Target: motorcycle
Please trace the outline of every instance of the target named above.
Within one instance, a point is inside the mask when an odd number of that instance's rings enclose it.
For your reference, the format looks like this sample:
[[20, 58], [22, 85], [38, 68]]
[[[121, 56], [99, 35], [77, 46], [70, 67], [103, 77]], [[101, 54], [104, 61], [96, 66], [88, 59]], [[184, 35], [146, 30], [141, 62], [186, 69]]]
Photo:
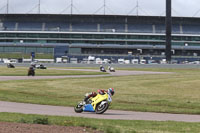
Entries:
[[13, 64], [9, 63], [8, 65], [7, 63], [7, 68], [15, 68], [15, 66]]
[[106, 72], [105, 68], [104, 67], [100, 67], [100, 71], [105, 72]]
[[26, 75], [31, 76], [35, 76], [35, 69], [31, 66], [28, 70], [28, 74]]
[[109, 66], [108, 69], [110, 72], [115, 72], [115, 71], [114, 67]]
[[106, 93], [103, 95], [99, 94], [98, 93], [96, 97], [92, 97], [87, 100], [85, 104], [83, 101], [82, 101], [77, 104], [74, 108], [74, 109], [76, 113], [89, 112], [95, 112], [97, 114], [103, 114], [109, 107], [112, 101], [112, 99], [110, 95]]

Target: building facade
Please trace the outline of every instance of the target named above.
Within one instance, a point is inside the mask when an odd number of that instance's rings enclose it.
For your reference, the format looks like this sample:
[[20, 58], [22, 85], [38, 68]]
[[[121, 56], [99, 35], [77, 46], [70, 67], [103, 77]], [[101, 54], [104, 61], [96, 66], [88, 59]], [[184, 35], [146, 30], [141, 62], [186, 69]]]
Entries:
[[[0, 55], [2, 58], [6, 56], [25, 58], [32, 52], [36, 52], [36, 58], [55, 58], [64, 56], [75, 57], [81, 59], [90, 55], [109, 58], [136, 58], [140, 57], [145, 58], [151, 58], [160, 59], [165, 58], [165, 17], [153, 16], [137, 16], [103, 15], [66, 15], [44, 14], [0, 14]], [[173, 17], [172, 20], [172, 59], [185, 60], [199, 60], [200, 54], [200, 18]]]

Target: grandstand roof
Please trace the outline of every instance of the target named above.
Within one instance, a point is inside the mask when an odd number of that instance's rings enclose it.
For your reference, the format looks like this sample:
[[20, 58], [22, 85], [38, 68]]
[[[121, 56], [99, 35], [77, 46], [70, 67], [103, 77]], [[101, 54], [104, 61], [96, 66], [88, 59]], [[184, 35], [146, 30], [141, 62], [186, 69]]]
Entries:
[[[38, 17], [41, 18], [38, 20], [46, 20], [46, 18], [52, 18], [53, 21], [54, 17], [56, 19], [62, 19], [68, 17], [68, 18], [70, 17], [74, 18], [78, 17], [89, 18], [87, 17], [98, 18], [121, 18], [121, 19], [125, 18], [146, 19], [155, 19], [160, 21], [164, 21], [165, 19], [165, 17], [163, 16], [140, 16], [124, 15], [99, 15], [93, 14], [95, 15], [87, 14], [56, 14], [0, 14], [0, 20], [5, 19], [10, 19], [17, 20], [17, 19], [22, 17], [25, 18], [21, 21], [25, 21], [27, 17], [27, 19]], [[188, 21], [192, 23], [196, 22], [197, 20], [199, 23], [200, 19], [199, 17], [171, 17], [173, 18], [173, 22], [176, 21], [180, 22]], [[36, 19], [35, 21], [37, 21]]]
[[[16, 16], [23, 17], [30, 17], [28, 16], [35, 17], [39, 17], [43, 16], [50, 17], [48, 16], [57, 17], [55, 16], [60, 17], [69, 16], [74, 17], [83, 16], [87, 17], [85, 16], [101, 17], [135, 17], [139, 18], [137, 17], [142, 18], [165, 18], [165, 16], [152, 16], [136, 15], [110, 15], [94, 14], [35, 14], [29, 13], [31, 14], [0, 14], [0, 17], [18, 17]], [[176, 16], [174, 17], [173, 15], [173, 18], [180, 19], [200, 19], [200, 17], [180, 17]]]
[[[102, 32], [123, 33], [165, 33], [165, 17], [161, 16], [138, 16], [116, 15], [86, 15], [78, 14], [74, 15], [66, 14], [0, 14], [0, 30], [5, 31], [61, 31], [68, 32], [66, 31], [72, 32], [70, 31], [77, 32]], [[200, 34], [200, 18], [186, 17], [172, 17], [172, 25], [173, 23], [172, 30], [173, 34]]]

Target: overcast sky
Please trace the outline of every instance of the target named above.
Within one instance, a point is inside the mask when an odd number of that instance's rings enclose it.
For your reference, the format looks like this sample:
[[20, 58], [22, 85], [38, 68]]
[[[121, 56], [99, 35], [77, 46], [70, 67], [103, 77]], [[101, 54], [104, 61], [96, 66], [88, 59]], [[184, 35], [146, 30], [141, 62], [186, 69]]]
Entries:
[[[8, 9], [9, 13], [38, 13], [39, 11], [38, 6], [39, 1], [40, 1], [41, 4], [40, 13], [59, 14], [70, 14], [71, 12], [71, 0], [6, 0], [0, 0], [0, 13], [6, 13], [7, 11], [7, 1], [9, 1], [9, 7]], [[138, 15], [142, 15], [161, 16], [165, 15], [165, 0], [105, 0], [106, 2], [105, 10], [106, 14], [128, 15], [137, 15], [138, 11]], [[200, 0], [172, 0], [172, 15], [175, 16], [179, 16], [200, 17]], [[104, 14], [104, 0], [72, 0], [73, 2], [73, 6], [72, 10], [73, 14]], [[137, 6], [137, 1], [138, 1], [138, 9]]]

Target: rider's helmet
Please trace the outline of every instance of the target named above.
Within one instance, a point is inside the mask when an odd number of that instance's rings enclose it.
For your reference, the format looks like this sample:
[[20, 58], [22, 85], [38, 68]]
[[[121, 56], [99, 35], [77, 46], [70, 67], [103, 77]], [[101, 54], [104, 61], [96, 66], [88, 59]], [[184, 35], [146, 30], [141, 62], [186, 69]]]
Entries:
[[109, 88], [108, 91], [109, 94], [113, 96], [114, 94], [114, 89], [113, 88]]

